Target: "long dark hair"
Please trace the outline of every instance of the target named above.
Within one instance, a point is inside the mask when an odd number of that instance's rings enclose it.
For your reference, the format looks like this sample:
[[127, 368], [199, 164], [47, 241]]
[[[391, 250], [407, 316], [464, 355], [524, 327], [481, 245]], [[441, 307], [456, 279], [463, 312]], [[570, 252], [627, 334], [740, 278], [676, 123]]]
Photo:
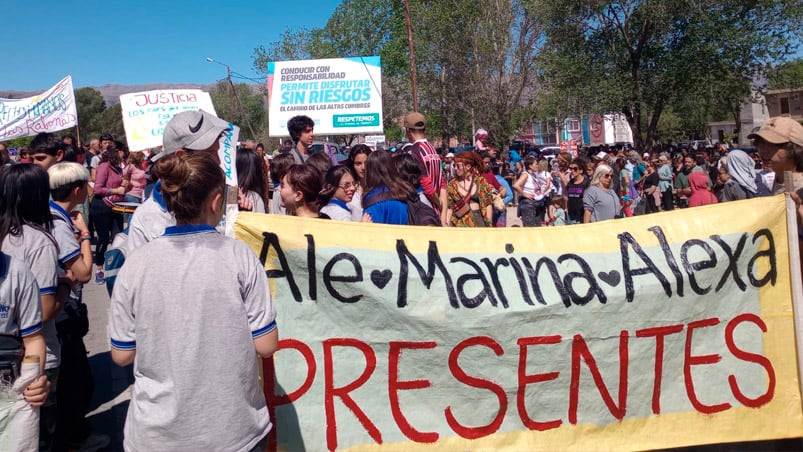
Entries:
[[238, 184], [241, 189], [245, 192], [251, 191], [256, 193], [265, 203], [264, 195], [266, 192], [266, 183], [262, 169], [263, 160], [256, 152], [249, 149], [239, 148], [236, 154], [236, 165]]
[[320, 198], [321, 205], [327, 204], [333, 197], [339, 187], [340, 181], [345, 174], [351, 174], [356, 182], [356, 176], [350, 168], [344, 165], [336, 165], [329, 168], [329, 169], [324, 177], [324, 183]]
[[388, 188], [392, 198], [401, 200], [405, 200], [417, 194], [414, 188], [402, 180], [397, 170], [390, 153], [384, 150], [377, 150], [369, 154], [366, 163], [364, 192], [368, 193], [377, 188], [384, 186]]
[[49, 207], [49, 181], [47, 171], [33, 164], [17, 164], [9, 167], [0, 173], [0, 226], [0, 245], [9, 234], [16, 236], [22, 235], [22, 225], [27, 224], [48, 233], [52, 230], [53, 225]]
[[304, 203], [319, 210], [321, 206], [321, 193], [323, 182], [323, 178], [318, 169], [311, 165], [301, 164], [292, 164], [286, 173], [285, 177], [294, 190], [302, 192]]

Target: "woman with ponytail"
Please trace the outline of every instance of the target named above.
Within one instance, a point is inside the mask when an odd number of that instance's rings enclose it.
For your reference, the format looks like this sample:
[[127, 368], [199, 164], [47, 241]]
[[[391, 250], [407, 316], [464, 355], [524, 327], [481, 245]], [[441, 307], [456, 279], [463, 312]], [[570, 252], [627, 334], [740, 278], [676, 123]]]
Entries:
[[[129, 257], [118, 275], [111, 301], [109, 327], [114, 362], [122, 366], [134, 363], [135, 382], [125, 426], [124, 448], [130, 450], [264, 450], [271, 427], [268, 411], [258, 378], [258, 356], [270, 357], [279, 344], [275, 315], [263, 266], [247, 245], [218, 233], [215, 228], [224, 214], [224, 174], [213, 157], [205, 152], [165, 156], [160, 163], [160, 193], [167, 208], [175, 217], [176, 225], [167, 227], [163, 235], [144, 245]], [[208, 409], [228, 415], [217, 416]]]

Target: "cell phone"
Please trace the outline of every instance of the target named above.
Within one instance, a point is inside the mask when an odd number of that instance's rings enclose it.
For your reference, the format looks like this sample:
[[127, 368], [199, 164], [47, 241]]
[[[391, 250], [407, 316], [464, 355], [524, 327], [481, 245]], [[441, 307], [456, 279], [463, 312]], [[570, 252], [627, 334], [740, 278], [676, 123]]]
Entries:
[[0, 387], [10, 387], [16, 380], [19, 375], [19, 367], [18, 363], [12, 361], [4, 360], [0, 360]]

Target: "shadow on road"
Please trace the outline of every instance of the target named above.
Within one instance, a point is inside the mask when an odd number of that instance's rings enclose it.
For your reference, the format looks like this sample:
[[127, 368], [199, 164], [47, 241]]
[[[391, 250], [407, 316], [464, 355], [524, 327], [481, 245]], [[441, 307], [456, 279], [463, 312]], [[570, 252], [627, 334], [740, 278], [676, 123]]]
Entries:
[[110, 446], [104, 450], [115, 451], [122, 451], [123, 429], [128, 408], [130, 393], [130, 387], [133, 383], [133, 366], [120, 367], [112, 362], [110, 352], [108, 351], [93, 355], [89, 359], [95, 386], [89, 419], [95, 432], [108, 435], [111, 440]]

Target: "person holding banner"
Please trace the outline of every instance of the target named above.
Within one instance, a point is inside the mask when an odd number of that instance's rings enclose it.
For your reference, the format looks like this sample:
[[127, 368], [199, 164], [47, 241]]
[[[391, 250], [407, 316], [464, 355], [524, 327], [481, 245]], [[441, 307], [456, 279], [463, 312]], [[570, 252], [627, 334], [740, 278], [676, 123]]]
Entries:
[[224, 236], [214, 229], [225, 213], [225, 177], [216, 160], [207, 152], [169, 156], [160, 160], [161, 194], [168, 211], [175, 217], [176, 225], [168, 227], [161, 236], [132, 253], [118, 275], [112, 296], [109, 317], [112, 360], [121, 367], [134, 363], [135, 381], [124, 429], [125, 450], [265, 450], [272, 425], [259, 378], [259, 356], [270, 357], [278, 347], [276, 316], [263, 266], [245, 243]]

